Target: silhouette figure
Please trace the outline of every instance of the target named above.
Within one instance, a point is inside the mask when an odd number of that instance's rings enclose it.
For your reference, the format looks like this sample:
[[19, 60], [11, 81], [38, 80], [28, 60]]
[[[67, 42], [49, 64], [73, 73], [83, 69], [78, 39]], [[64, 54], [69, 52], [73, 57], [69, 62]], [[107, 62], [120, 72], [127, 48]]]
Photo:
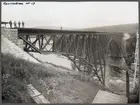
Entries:
[[21, 24], [19, 20], [18, 25], [20, 29], [20, 24]]
[[14, 23], [14, 28], [17, 28], [17, 25], [15, 24], [17, 24], [15, 20]]
[[24, 29], [24, 22], [22, 20], [22, 26]]
[[6, 28], [6, 24], [5, 22], [5, 26]]
[[11, 29], [12, 27], [12, 21], [10, 19], [9, 23]]

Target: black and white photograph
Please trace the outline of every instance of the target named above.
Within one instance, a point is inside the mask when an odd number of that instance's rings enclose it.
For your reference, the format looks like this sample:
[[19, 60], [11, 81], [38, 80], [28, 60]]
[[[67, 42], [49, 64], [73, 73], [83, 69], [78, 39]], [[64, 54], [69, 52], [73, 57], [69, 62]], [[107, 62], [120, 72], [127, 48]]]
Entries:
[[84, 103], [93, 104], [127, 104], [132, 103], [139, 104], [139, 28], [139, 1], [99, 1], [67, 1], [15, 1], [10, 1], [1, 1], [1, 75], [1, 97], [2, 103], [15, 103], [54, 104], [73, 103], [86, 104]]

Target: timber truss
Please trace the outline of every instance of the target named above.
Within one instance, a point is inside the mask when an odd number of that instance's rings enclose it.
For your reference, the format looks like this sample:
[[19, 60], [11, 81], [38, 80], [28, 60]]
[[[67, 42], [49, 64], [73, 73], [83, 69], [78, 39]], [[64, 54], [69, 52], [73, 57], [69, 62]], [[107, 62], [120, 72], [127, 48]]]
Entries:
[[25, 45], [24, 50], [28, 52], [49, 53], [47, 52], [57, 53], [61, 54], [69, 58], [75, 65], [80, 72], [84, 72], [88, 74], [94, 73], [92, 74], [97, 77], [101, 84], [104, 84], [105, 76], [105, 56], [107, 52], [108, 43], [113, 35], [117, 35], [121, 33], [112, 33], [96, 32], [82, 31], [58, 30], [37, 29], [24, 29], [20, 28], [22, 29], [18, 29], [18, 34], [20, 39], [21, 38], [23, 40]]

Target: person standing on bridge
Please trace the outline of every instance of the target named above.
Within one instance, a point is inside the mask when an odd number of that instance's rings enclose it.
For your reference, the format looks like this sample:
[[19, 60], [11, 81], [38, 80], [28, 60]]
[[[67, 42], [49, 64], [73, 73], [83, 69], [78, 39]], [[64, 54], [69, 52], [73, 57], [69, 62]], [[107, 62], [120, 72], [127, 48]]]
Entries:
[[14, 23], [14, 28], [17, 28], [17, 25], [15, 24], [17, 24], [15, 20]]
[[9, 23], [11, 29], [12, 27], [12, 21], [10, 19]]
[[22, 20], [22, 26], [24, 29], [24, 22]]
[[21, 24], [19, 20], [18, 25], [20, 29], [20, 24]]

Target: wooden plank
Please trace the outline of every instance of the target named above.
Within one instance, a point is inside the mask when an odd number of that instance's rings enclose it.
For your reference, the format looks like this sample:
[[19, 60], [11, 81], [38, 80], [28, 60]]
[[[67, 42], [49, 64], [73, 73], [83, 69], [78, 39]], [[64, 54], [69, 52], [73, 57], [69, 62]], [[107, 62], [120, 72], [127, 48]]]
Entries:
[[43, 95], [38, 95], [40, 96], [34, 97], [33, 98], [37, 104], [46, 103], [51, 103], [49, 101], [45, 99]]
[[41, 104], [44, 103], [42, 104], [49, 103], [50, 103], [45, 97], [32, 86], [32, 84], [29, 84], [27, 87], [27, 89], [29, 94], [32, 98], [37, 104]]
[[127, 103], [127, 98], [124, 96], [115, 94], [105, 91], [99, 90], [92, 103], [118, 103], [116, 104], [123, 103]]
[[31, 97], [37, 96], [42, 94], [36, 90], [30, 83], [27, 88]]

